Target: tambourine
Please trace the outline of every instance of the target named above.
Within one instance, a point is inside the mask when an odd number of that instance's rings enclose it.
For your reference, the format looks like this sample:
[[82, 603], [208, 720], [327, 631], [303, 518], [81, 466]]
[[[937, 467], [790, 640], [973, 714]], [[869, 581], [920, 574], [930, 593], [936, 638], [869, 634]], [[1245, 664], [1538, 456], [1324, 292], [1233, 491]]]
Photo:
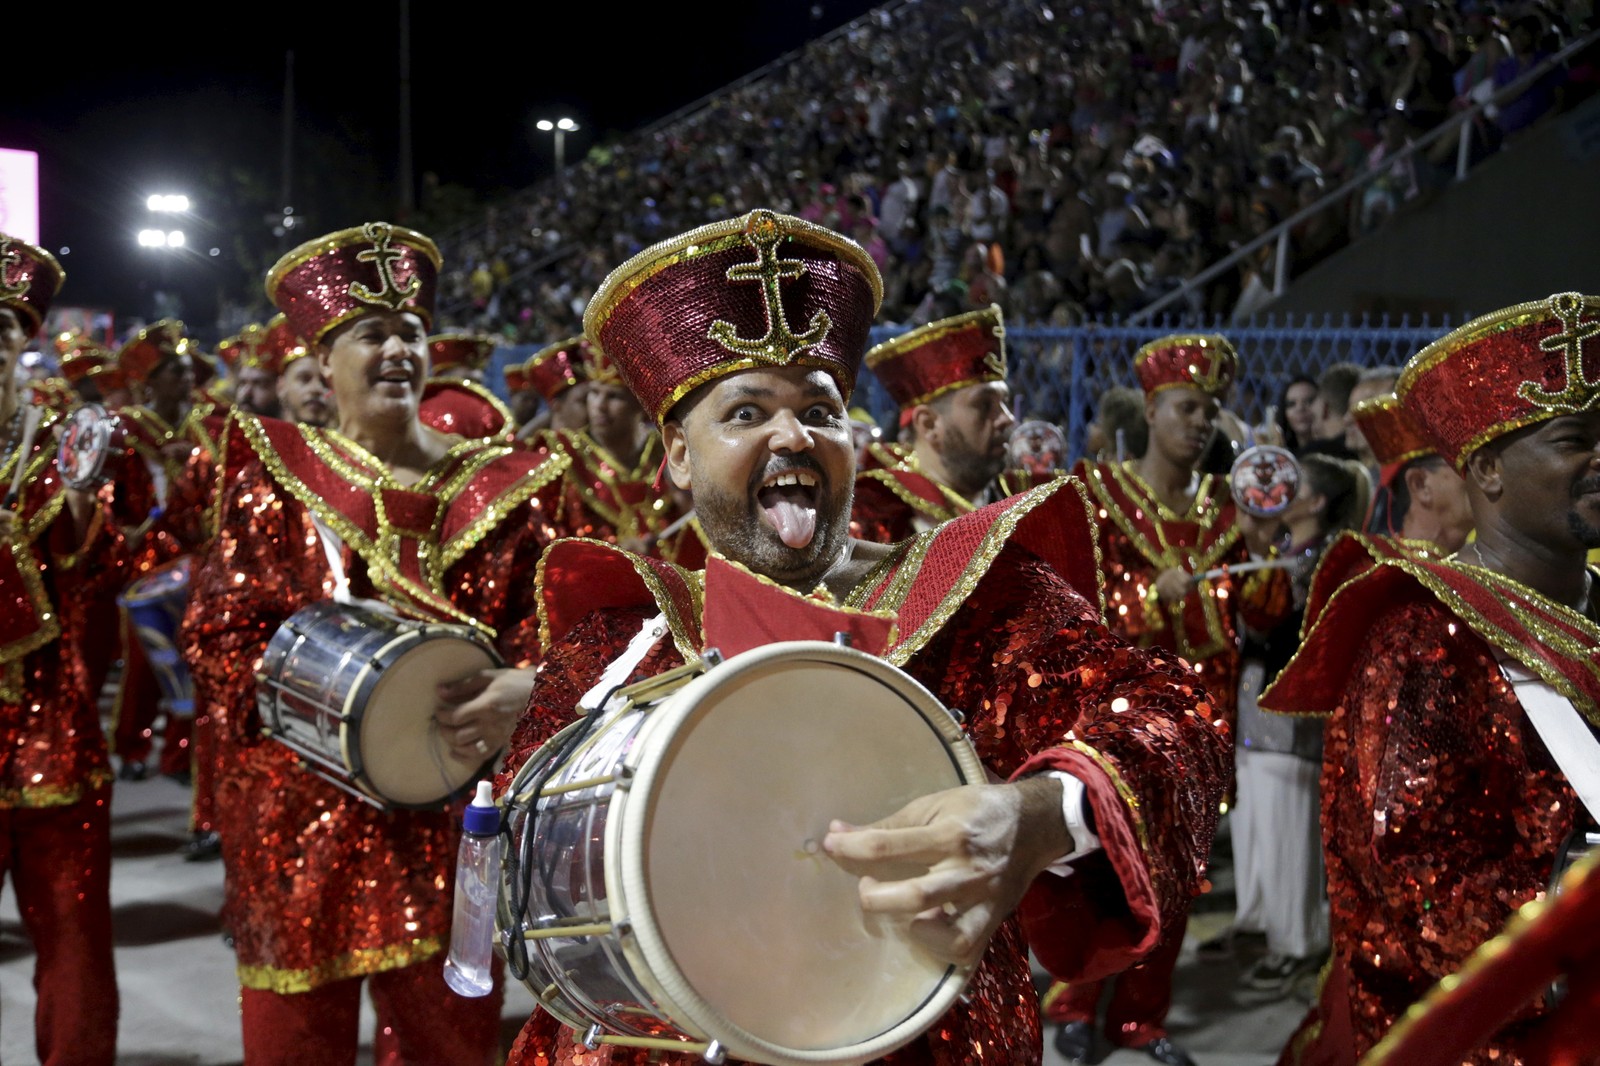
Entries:
[[86, 403], [73, 411], [63, 424], [57, 451], [57, 462], [63, 481], [72, 488], [82, 490], [94, 489], [112, 479], [104, 471], [115, 444], [120, 426], [120, 420], [99, 404]]
[[1038, 475], [1047, 475], [1062, 468], [1067, 450], [1067, 442], [1064, 433], [1054, 424], [1041, 420], [1031, 420], [1019, 424], [1012, 432], [1008, 445], [1009, 467], [1028, 471]]
[[1233, 499], [1241, 510], [1256, 517], [1269, 518], [1281, 515], [1294, 500], [1301, 480], [1301, 468], [1293, 454], [1283, 448], [1272, 445], [1256, 445], [1246, 449], [1236, 458], [1230, 473], [1230, 483]]

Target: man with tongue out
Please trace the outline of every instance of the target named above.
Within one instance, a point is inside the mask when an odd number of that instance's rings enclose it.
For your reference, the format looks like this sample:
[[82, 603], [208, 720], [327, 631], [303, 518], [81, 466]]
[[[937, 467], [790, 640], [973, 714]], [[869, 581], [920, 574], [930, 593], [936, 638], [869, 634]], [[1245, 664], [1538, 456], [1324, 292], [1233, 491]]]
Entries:
[[[631, 644], [629, 681], [654, 676], [731, 632], [727, 617], [760, 619], [752, 629], [786, 635], [791, 616], [831, 612], [848, 629], [849, 610], [893, 614], [897, 625], [881, 655], [919, 679], [947, 706], [968, 710], [968, 731], [995, 783], [938, 792], [869, 827], [835, 824], [821, 845], [830, 857], [860, 874], [863, 910], [910, 914], [914, 933], [941, 958], [978, 964], [965, 1001], [890, 1060], [897, 1064], [1033, 1066], [1042, 1060], [1041, 1033], [1025, 948], [1062, 979], [1103, 976], [1138, 962], [1199, 889], [1230, 749], [1227, 729], [1207, 712], [1191, 675], [1175, 657], [1133, 649], [1102, 625], [1089, 507], [1081, 487], [1067, 479], [978, 510], [891, 547], [850, 537], [855, 462], [847, 404], [882, 288], [877, 270], [861, 247], [835, 233], [789, 216], [758, 212], [695, 230], [646, 250], [615, 271], [593, 298], [584, 323], [662, 430], [668, 476], [692, 498], [711, 548], [756, 576], [723, 594], [697, 573], [591, 541], [561, 541], [549, 548], [541, 565], [541, 617], [550, 638], [532, 701], [516, 728], [506, 766], [512, 772], [572, 717], [578, 700]], [[698, 1057], [610, 1046], [587, 1051], [546, 1012], [537, 1012], [518, 1039], [511, 1063], [690, 1063]], [[659, 637], [640, 654], [641, 627], [660, 615]], [[928, 873], [898, 881], [908, 860]]]

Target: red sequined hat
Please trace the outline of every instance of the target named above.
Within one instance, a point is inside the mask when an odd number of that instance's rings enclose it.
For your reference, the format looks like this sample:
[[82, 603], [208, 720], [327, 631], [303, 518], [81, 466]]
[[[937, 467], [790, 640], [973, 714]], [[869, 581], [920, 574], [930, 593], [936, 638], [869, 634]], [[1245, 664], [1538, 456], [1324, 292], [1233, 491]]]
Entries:
[[280, 374], [294, 361], [309, 354], [309, 348], [295, 332], [286, 315], [281, 312], [269, 319], [264, 331], [263, 344], [271, 353], [278, 366]]
[[1407, 413], [1436, 444], [1440, 453], [1460, 471], [1474, 450], [1511, 430], [1561, 416], [1600, 407], [1600, 338], [1600, 297], [1564, 293], [1497, 311], [1469, 322], [1421, 350], [1406, 364], [1395, 391]]
[[535, 389], [547, 402], [552, 401], [568, 388], [587, 380], [594, 348], [582, 335], [563, 339], [539, 350], [522, 365], [528, 387]]
[[480, 371], [488, 364], [498, 343], [494, 337], [481, 334], [447, 333], [428, 338], [430, 357], [430, 373], [435, 374], [457, 367], [465, 367]]
[[42, 327], [52, 301], [64, 282], [65, 273], [54, 257], [43, 249], [0, 232], [0, 306], [12, 308], [22, 317], [22, 324], [30, 337], [36, 335]]
[[504, 381], [508, 392], [514, 394], [520, 393], [533, 387], [523, 364], [512, 363], [507, 365], [503, 370]]
[[973, 384], [1005, 380], [1006, 370], [1003, 317], [1000, 307], [994, 306], [932, 322], [872, 348], [864, 360], [902, 410], [930, 402], [945, 393]]
[[431, 327], [441, 255], [432, 241], [420, 233], [385, 222], [371, 222], [359, 227], [335, 232], [299, 246], [282, 257], [268, 272], [265, 289], [270, 300], [286, 314], [295, 334], [315, 345], [330, 331], [348, 321], [374, 312], [399, 311], [415, 313]]
[[1160, 338], [1142, 346], [1135, 355], [1134, 365], [1136, 375], [1147, 397], [1163, 389], [1176, 386], [1193, 386], [1214, 397], [1221, 396], [1234, 380], [1238, 367], [1237, 353], [1230, 342], [1220, 335], [1182, 334]]
[[244, 327], [239, 334], [221, 341], [218, 346], [217, 356], [233, 375], [243, 368], [255, 368], [264, 369], [275, 375], [281, 373], [279, 353], [271, 347], [266, 328], [256, 324], [251, 324]]
[[702, 384], [737, 371], [772, 366], [801, 366], [825, 369], [849, 399], [872, 321], [882, 300], [882, 282], [874, 262], [859, 245], [836, 232], [762, 208], [740, 218], [704, 226], [644, 250], [614, 271], [595, 294], [585, 314], [585, 333], [607, 352], [645, 408], [660, 422], [681, 398]]
[[118, 366], [130, 381], [142, 383], [164, 362], [186, 350], [185, 324], [175, 319], [162, 319], [138, 331], [124, 343], [117, 353]]
[[1436, 454], [1437, 450], [1432, 440], [1427, 437], [1406, 412], [1395, 395], [1387, 394], [1363, 401], [1352, 408], [1351, 415], [1367, 442], [1380, 466], [1403, 463], [1428, 455]]

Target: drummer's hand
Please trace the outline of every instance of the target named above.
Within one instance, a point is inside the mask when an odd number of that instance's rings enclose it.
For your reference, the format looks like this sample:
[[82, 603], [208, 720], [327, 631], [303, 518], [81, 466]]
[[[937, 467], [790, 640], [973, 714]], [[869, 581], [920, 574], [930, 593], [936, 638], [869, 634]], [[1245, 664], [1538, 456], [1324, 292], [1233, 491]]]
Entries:
[[[964, 786], [923, 797], [873, 825], [856, 828], [839, 821], [832, 823], [823, 847], [842, 868], [860, 876], [859, 895], [863, 911], [911, 916], [911, 933], [940, 959], [959, 964], [975, 964], [1002, 921], [1014, 910], [1034, 877], [1074, 849], [1062, 809], [1062, 789], [1059, 781], [1046, 775], [1014, 783]], [[905, 880], [879, 880], [876, 873], [892, 876], [908, 864], [925, 867], [928, 872]]]
[[441, 703], [434, 713], [443, 736], [457, 756], [465, 760], [484, 759], [506, 747], [522, 714], [527, 709], [537, 672], [531, 668], [518, 669], [486, 669], [464, 678], [438, 685], [437, 693]]
[[160, 451], [164, 458], [175, 461], [187, 460], [196, 449], [192, 443], [182, 440], [175, 440], [161, 446]]
[[73, 521], [76, 533], [76, 542], [81, 544], [89, 528], [97, 503], [97, 496], [90, 491], [64, 486], [64, 494], [68, 509]]
[[1194, 583], [1195, 577], [1181, 567], [1172, 567], [1158, 575], [1155, 582], [1155, 587], [1159, 598], [1163, 603], [1174, 604], [1181, 602], [1189, 593]]

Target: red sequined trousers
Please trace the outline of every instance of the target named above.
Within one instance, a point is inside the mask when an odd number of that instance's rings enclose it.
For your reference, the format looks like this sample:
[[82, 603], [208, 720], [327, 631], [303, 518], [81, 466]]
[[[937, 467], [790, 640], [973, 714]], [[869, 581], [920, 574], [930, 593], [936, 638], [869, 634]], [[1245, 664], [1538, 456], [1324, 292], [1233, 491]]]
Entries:
[[[1439, 979], [1455, 971], [1475, 948], [1496, 934], [1516, 909], [1545, 891], [1561, 844], [1571, 831], [1578, 801], [1525, 716], [1489, 647], [1441, 604], [1430, 597], [1397, 604], [1380, 615], [1368, 634], [1349, 636], [1365, 643], [1326, 731], [1322, 779], [1324, 844], [1331, 914], [1332, 957], [1318, 1002], [1284, 1052], [1282, 1063], [1353, 1064]], [[1540, 1007], [1527, 1009], [1468, 1062], [1505, 1064], [1521, 1061], [1511, 1049]]]
[[[212, 713], [218, 739], [215, 765], [217, 817], [227, 875], [223, 921], [235, 936], [241, 985], [248, 991], [282, 996], [275, 1010], [317, 1014], [320, 1000], [300, 995], [349, 978], [415, 967], [438, 969], [448, 944], [460, 806], [444, 811], [379, 810], [303, 768], [291, 749], [261, 736], [253, 673], [266, 644], [279, 625], [301, 607], [330, 597], [333, 579], [309, 513], [253, 459], [235, 474], [223, 496], [219, 531], [192, 588], [184, 632], [185, 656], [195, 677], [196, 697]], [[511, 664], [527, 664], [537, 653], [533, 571], [549, 532], [533, 500], [498, 523], [446, 576], [445, 593], [458, 608], [498, 630], [501, 655]], [[452, 996], [438, 1006], [468, 1032], [483, 1005]], [[361, 559], [347, 548], [343, 558], [356, 596], [376, 596]], [[246, 1056], [272, 1053], [267, 1027], [246, 1027]], [[405, 1043], [412, 1027], [444, 1024], [434, 1013], [393, 1019]]]
[[[1063, 977], [1102, 975], [1124, 969], [1153, 947], [1160, 930], [1183, 914], [1202, 877], [1231, 748], [1228, 730], [1211, 716], [1193, 713], [1204, 700], [1190, 673], [1170, 658], [1131, 648], [1104, 629], [1095, 610], [1031, 553], [1008, 547], [954, 615], [904, 667], [948, 706], [966, 709], [970, 736], [988, 767], [1001, 777], [1056, 768], [1088, 772], [1071, 758], [1088, 748], [1098, 765], [1114, 767], [1116, 782], [1089, 772], [1091, 802], [1116, 804], [1123, 787], [1137, 798], [1137, 845], [1084, 858], [1070, 877], [1040, 876], [1016, 919], [1003, 925], [967, 990], [967, 1003], [951, 1010], [926, 1035], [878, 1062], [899, 1066], [1036, 1066], [1042, 1059], [1041, 1030], [1022, 934], [1044, 964]], [[594, 613], [548, 650], [528, 715], [523, 718], [505, 765], [514, 771], [571, 716], [575, 704], [656, 610], [651, 606]], [[639, 1066], [659, 1062], [690, 1066], [699, 1058], [616, 1048], [587, 1051], [545, 1011], [532, 1016], [507, 1061], [515, 1066]], [[1160, 912], [1136, 918], [1112, 868], [1141, 856]], [[648, 677], [682, 662], [675, 650], [663, 645], [646, 658], [634, 677]], [[1066, 738], [1084, 747], [1055, 748]]]

